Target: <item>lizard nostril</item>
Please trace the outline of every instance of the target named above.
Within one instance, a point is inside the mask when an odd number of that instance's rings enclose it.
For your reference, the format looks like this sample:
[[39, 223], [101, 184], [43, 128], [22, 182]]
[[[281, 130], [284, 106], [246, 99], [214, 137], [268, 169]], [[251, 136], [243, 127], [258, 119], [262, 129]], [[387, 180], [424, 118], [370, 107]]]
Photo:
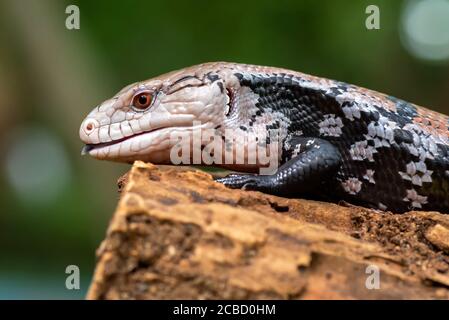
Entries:
[[97, 126], [97, 121], [92, 119], [88, 119], [85, 124], [84, 129], [87, 134], [90, 134]]

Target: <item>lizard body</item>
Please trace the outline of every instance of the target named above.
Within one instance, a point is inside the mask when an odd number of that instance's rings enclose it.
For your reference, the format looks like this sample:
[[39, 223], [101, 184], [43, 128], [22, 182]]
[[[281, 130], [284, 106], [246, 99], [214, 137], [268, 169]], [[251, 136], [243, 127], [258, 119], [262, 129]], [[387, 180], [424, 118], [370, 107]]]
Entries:
[[[178, 143], [169, 137], [174, 133], [192, 135], [195, 129], [210, 129], [223, 138], [226, 148], [236, 148], [240, 143], [246, 151], [243, 162], [222, 163], [218, 165], [237, 171], [254, 172], [262, 166], [258, 161], [250, 163], [248, 154], [253, 150], [248, 141], [258, 141], [275, 147], [279, 168], [270, 175], [250, 174], [234, 174], [217, 180], [232, 188], [242, 188], [291, 197], [305, 196], [347, 201], [365, 206], [402, 213], [412, 209], [449, 212], [449, 117], [390, 96], [345, 83], [309, 75], [285, 69], [221, 62], [215, 62], [190, 67], [128, 86], [115, 96], [96, 107], [83, 122], [80, 129], [80, 137], [86, 145], [83, 152], [97, 158], [125, 162], [140, 160], [158, 163], [172, 163], [170, 151]], [[225, 130], [233, 130], [239, 138], [234, 144], [227, 145]], [[276, 141], [270, 139], [266, 132], [276, 131]], [[209, 141], [205, 138], [200, 144], [203, 148]]]

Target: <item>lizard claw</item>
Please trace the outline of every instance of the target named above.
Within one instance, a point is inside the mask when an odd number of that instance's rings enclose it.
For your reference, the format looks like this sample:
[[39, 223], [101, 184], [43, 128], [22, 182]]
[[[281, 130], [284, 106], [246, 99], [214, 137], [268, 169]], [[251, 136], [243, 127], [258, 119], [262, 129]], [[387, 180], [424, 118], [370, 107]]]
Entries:
[[258, 187], [260, 183], [260, 179], [259, 176], [248, 174], [231, 174], [225, 177], [216, 179], [215, 181], [216, 181], [223, 184], [227, 187], [234, 189], [253, 190], [258, 190]]
[[238, 189], [243, 187], [247, 181], [250, 176], [250, 175], [235, 174], [231, 174], [225, 177], [216, 179], [215, 181], [223, 184], [227, 187], [234, 189]]

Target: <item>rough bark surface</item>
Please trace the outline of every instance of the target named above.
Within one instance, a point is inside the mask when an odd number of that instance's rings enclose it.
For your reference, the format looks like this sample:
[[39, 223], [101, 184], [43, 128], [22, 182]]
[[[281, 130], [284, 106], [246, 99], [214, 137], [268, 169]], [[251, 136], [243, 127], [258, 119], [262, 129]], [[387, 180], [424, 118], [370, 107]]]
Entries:
[[[231, 190], [213, 181], [209, 174], [199, 171], [160, 168], [137, 161], [128, 174], [120, 179], [121, 198], [104, 240], [97, 252], [98, 262], [87, 299], [374, 299], [449, 299], [449, 215], [432, 212], [414, 212], [398, 215], [352, 206], [297, 199], [287, 199], [249, 191]], [[377, 284], [372, 276], [378, 268], [380, 277], [380, 289], [371, 289]]]

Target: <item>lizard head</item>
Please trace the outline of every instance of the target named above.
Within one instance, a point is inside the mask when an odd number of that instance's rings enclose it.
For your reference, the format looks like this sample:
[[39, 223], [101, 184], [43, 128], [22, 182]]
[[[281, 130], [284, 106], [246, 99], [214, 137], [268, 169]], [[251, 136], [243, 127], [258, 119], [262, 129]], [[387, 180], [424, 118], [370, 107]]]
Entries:
[[229, 110], [230, 96], [225, 83], [225, 79], [215, 70], [224, 63], [208, 63], [168, 73], [152, 79], [129, 85], [120, 91], [112, 98], [103, 102], [91, 111], [82, 123], [79, 132], [81, 140], [85, 143], [82, 153], [101, 159], [123, 162], [131, 162], [135, 160], [150, 161], [156, 163], [170, 163], [170, 149], [175, 145], [171, 138], [173, 134], [191, 133], [196, 128], [215, 128], [221, 125]]

